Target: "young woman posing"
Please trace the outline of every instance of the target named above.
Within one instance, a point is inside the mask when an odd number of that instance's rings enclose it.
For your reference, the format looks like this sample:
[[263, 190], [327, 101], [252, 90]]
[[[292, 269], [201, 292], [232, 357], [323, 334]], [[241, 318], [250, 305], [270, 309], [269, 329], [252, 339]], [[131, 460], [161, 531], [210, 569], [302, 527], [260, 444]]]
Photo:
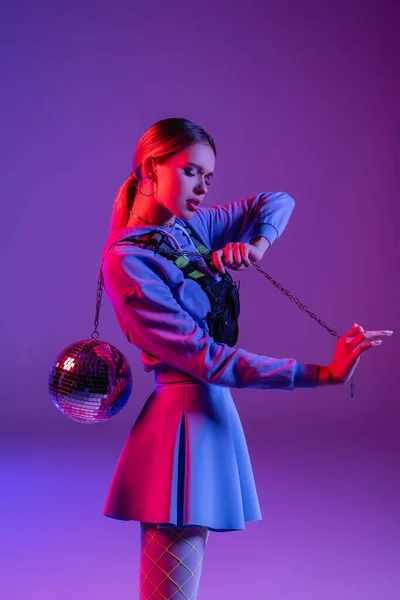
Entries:
[[366, 331], [355, 323], [337, 342], [332, 362], [327, 366], [299, 363], [295, 358], [272, 358], [235, 348], [239, 311], [238, 290], [226, 268], [241, 271], [258, 262], [285, 229], [294, 206], [294, 200], [285, 193], [259, 193], [256, 197], [219, 206], [202, 207], [214, 174], [216, 151], [213, 139], [204, 129], [185, 119], [166, 119], [154, 124], [138, 141], [132, 173], [119, 189], [114, 205], [110, 234], [104, 247], [104, 288], [112, 304], [119, 323], [128, 340], [142, 351], [141, 358], [145, 371], [154, 371], [156, 385], [133, 426], [119, 458], [103, 513], [112, 518], [140, 521], [141, 525], [140, 599], [196, 599], [209, 531], [228, 531], [244, 529], [246, 522], [260, 520], [261, 514], [246, 441], [230, 388], [250, 388], [291, 391], [298, 387], [345, 384], [349, 381], [362, 353], [380, 343], [389, 331]]

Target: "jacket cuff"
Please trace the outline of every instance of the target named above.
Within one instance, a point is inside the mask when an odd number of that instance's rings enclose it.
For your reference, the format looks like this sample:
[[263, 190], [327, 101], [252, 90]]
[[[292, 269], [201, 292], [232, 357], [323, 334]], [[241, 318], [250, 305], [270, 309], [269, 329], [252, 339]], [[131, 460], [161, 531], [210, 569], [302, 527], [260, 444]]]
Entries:
[[271, 247], [274, 242], [278, 237], [278, 232], [275, 227], [267, 223], [257, 223], [252, 229], [251, 239], [256, 237], [261, 236], [265, 238], [269, 241]]
[[318, 382], [317, 373], [318, 365], [312, 364], [297, 363], [294, 379], [294, 388], [313, 388], [318, 386]]

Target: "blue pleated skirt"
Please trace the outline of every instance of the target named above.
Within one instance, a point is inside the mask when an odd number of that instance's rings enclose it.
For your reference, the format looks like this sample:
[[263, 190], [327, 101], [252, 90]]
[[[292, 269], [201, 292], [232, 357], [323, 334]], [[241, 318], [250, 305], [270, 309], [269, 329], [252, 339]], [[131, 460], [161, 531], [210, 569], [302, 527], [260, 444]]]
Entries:
[[229, 388], [204, 383], [180, 371], [169, 369], [155, 373], [156, 388], [149, 397], [132, 428], [118, 460], [105, 505], [104, 515], [118, 519], [155, 523], [161, 526], [181, 526], [194, 525], [205, 526], [214, 531], [231, 531], [245, 529], [245, 522], [261, 520], [261, 513], [248, 450], [241, 422]]

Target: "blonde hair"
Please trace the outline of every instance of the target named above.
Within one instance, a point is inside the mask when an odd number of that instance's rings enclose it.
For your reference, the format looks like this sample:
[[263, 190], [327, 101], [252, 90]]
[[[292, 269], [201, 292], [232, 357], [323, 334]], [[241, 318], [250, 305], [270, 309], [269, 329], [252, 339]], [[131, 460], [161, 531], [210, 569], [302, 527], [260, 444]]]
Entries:
[[138, 142], [134, 155], [133, 168], [132, 172], [119, 188], [114, 200], [110, 228], [110, 233], [116, 229], [126, 226], [135, 197], [138, 183], [142, 176], [140, 172], [143, 161], [150, 157], [155, 158], [160, 164], [170, 156], [196, 143], [209, 143], [216, 157], [216, 147], [213, 139], [204, 129], [190, 121], [179, 118], [169, 118], [157, 122], [144, 133]]

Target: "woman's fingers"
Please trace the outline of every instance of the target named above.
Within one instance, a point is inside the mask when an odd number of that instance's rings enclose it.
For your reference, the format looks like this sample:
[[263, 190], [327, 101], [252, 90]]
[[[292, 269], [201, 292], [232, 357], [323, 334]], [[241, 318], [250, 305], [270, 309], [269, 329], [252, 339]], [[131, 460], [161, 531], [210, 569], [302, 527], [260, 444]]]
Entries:
[[376, 330], [366, 331], [355, 323], [352, 328], [343, 336], [337, 342], [332, 363], [329, 366], [333, 381], [337, 383], [345, 383], [351, 378], [360, 359], [360, 355], [367, 350], [382, 345], [383, 338], [392, 336], [393, 331], [389, 330]]
[[225, 267], [222, 261], [223, 252], [222, 248], [221, 250], [214, 251], [212, 255], [212, 261], [215, 266], [221, 273], [225, 273]]
[[387, 330], [380, 330], [376, 331], [364, 331], [350, 338], [345, 338], [345, 343], [349, 350], [353, 351], [362, 343], [367, 342], [368, 348], [371, 344], [368, 342], [378, 341], [382, 343], [382, 338], [391, 336], [394, 332]]
[[242, 260], [246, 268], [250, 266], [252, 264], [249, 258], [249, 253], [251, 248], [249, 245], [242, 243], [240, 245], [241, 248]]
[[232, 262], [238, 264], [240, 264], [242, 261], [240, 244], [232, 244], [232, 251], [233, 257]]
[[229, 243], [222, 249], [213, 252], [212, 262], [223, 274], [227, 268], [241, 271], [252, 265], [252, 263], [249, 258], [249, 253], [251, 249], [251, 245], [244, 243]]
[[249, 253], [251, 249], [250, 245], [245, 243], [241, 243], [232, 243], [228, 246], [230, 251], [226, 253], [225, 260], [225, 264], [229, 267], [238, 270], [242, 270], [248, 267], [252, 264], [249, 258]]
[[226, 266], [229, 266], [233, 261], [233, 251], [232, 244], [228, 244], [228, 245], [224, 247], [223, 251], [224, 255], [224, 262]]
[[382, 341], [383, 340], [373, 340], [371, 341], [365, 342], [358, 345], [358, 346], [354, 351], [353, 355], [355, 356], [356, 360], [356, 364], [357, 364], [360, 354], [373, 347], [381, 345]]
[[351, 329], [346, 333], [345, 332], [345, 336], [353, 336], [358, 333], [363, 332], [364, 332], [364, 328], [361, 326], [355, 323], [354, 323]]

